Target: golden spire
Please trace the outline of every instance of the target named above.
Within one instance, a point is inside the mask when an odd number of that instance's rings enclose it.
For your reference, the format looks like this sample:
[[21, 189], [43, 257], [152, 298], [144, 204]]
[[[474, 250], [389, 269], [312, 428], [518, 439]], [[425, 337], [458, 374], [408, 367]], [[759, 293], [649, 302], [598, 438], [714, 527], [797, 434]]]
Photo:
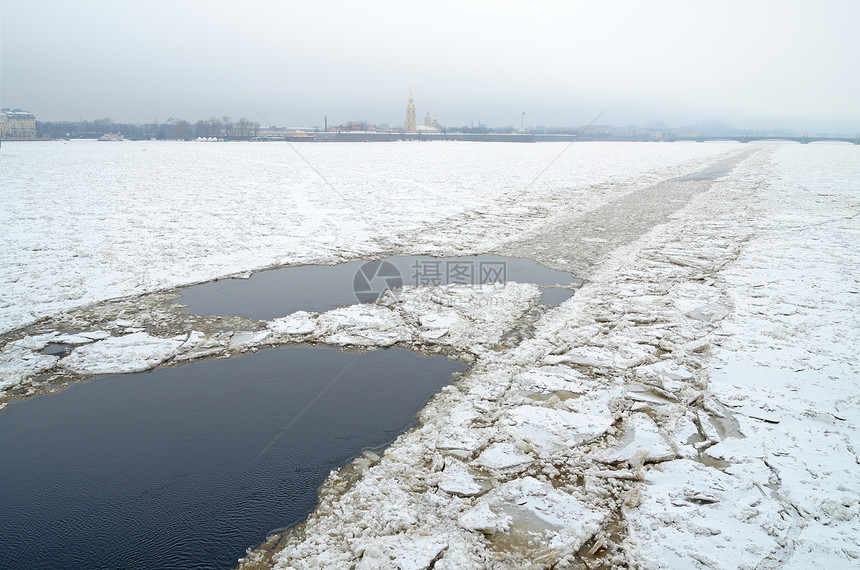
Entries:
[[416, 130], [416, 111], [413, 99], [412, 88], [410, 83], [410, 90], [409, 101], [407, 107], [406, 118], [404, 124], [404, 130], [411, 131]]

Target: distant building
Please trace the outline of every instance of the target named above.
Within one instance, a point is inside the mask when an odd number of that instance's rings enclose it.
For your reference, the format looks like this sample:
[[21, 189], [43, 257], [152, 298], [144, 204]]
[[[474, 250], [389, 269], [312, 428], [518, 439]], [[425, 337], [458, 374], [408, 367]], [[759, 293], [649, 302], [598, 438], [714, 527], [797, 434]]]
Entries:
[[408, 132], [438, 132], [442, 130], [435, 114], [432, 117], [428, 111], [425, 117], [423, 125], [417, 124], [416, 117], [416, 109], [414, 103], [412, 90], [410, 86], [409, 102], [407, 106], [406, 119], [404, 123], [404, 130]]
[[432, 129], [437, 131], [441, 130], [441, 126], [438, 122], [437, 117], [435, 114], [431, 117], [430, 113], [427, 111], [424, 121], [424, 126], [427, 128]]
[[36, 123], [35, 116], [31, 113], [18, 109], [2, 109], [0, 112], [0, 139], [8, 140], [11, 139], [36, 139]]
[[648, 134], [648, 131], [635, 125], [630, 125], [626, 127], [619, 127], [613, 126], [608, 128], [608, 136], [615, 138], [623, 138], [627, 139], [638, 138], [647, 138]]
[[412, 89], [410, 88], [409, 102], [407, 106], [406, 117], [404, 124], [404, 130], [409, 131], [416, 131], [416, 111], [413, 99]]

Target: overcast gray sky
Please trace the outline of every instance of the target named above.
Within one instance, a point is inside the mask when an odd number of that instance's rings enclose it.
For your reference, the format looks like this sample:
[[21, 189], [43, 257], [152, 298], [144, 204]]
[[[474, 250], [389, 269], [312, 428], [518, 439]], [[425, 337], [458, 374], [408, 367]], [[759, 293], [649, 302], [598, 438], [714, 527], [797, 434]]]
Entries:
[[411, 83], [419, 117], [429, 111], [448, 127], [481, 122], [491, 125], [518, 125], [523, 111], [526, 125], [574, 126], [590, 122], [604, 107], [608, 109], [599, 122], [620, 125], [664, 122], [673, 126], [719, 120], [743, 128], [785, 127], [860, 133], [860, 0], [705, 0], [701, 1], [577, 0], [562, 2], [335, 1], [91, 0], [2, 0], [2, 64], [0, 105], [32, 110], [40, 120], [71, 120], [109, 117], [118, 122], [146, 122], [171, 116], [192, 121], [214, 115], [260, 120], [257, 111], [274, 124], [308, 126], [359, 120], [402, 124]]

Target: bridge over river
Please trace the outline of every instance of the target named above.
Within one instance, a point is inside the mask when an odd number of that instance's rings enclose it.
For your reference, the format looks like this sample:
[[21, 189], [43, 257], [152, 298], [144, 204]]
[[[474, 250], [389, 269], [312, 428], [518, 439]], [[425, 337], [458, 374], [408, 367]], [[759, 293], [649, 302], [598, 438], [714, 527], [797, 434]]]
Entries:
[[261, 141], [279, 141], [302, 142], [322, 141], [347, 142], [435, 141], [519, 142], [575, 142], [609, 141], [630, 142], [721, 141], [734, 141], [745, 143], [756, 141], [790, 141], [804, 144], [816, 142], [840, 142], [860, 144], [860, 136], [851, 137], [843, 136], [815, 136], [737, 135], [715, 136], [678, 136], [670, 133], [662, 136], [654, 134], [638, 136], [600, 136], [576, 134], [500, 133], [401, 132], [396, 131], [382, 132], [356, 132], [345, 132], [307, 133], [300, 136], [273, 136], [257, 137], [252, 140]]
[[790, 141], [805, 144], [816, 142], [843, 142], [856, 144], [860, 144], [860, 136], [852, 137], [828, 136], [810, 136], [806, 135], [798, 136], [766, 136], [744, 135], [735, 135], [737, 136], [681, 137], [663, 140], [681, 140], [702, 142], [709, 141], [732, 140], [744, 143], [756, 141]]
[[533, 142], [564, 141], [577, 141], [581, 142], [600, 141], [643, 142], [665, 142], [688, 141], [704, 142], [717, 141], [736, 141], [742, 143], [761, 141], [786, 141], [804, 144], [819, 142], [842, 142], [860, 145], [860, 136], [818, 136], [802, 135], [798, 136], [782, 135], [750, 135], [746, 134], [711, 136], [698, 135], [694, 136], [680, 136], [669, 133], [662, 135], [647, 135], [627, 137], [611, 136], [578, 135], [574, 134], [559, 135], [547, 134], [534, 134]]

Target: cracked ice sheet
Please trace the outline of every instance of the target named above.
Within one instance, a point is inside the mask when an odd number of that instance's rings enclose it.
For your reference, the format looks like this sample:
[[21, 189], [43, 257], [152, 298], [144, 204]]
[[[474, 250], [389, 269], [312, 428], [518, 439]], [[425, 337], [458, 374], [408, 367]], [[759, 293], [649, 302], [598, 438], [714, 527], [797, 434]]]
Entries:
[[43, 335], [29, 336], [7, 344], [0, 352], [0, 392], [12, 388], [28, 377], [32, 377], [51, 369], [59, 360], [58, 356], [46, 355], [37, 352], [42, 350], [56, 337], [56, 333], [48, 333]]
[[[284, 549], [275, 556], [276, 568], [338, 567], [361, 559], [357, 543], [389, 540], [405, 530], [443, 534], [450, 544], [435, 564], [435, 568], [484, 568], [499, 565], [517, 566], [537, 562], [525, 536], [496, 540], [510, 522], [510, 513], [495, 512], [478, 493], [478, 476], [492, 488], [533, 476], [540, 481], [561, 476], [557, 465], [580, 465], [584, 476], [608, 448], [611, 423], [625, 417], [625, 379], [636, 378], [636, 367], [659, 363], [657, 344], [673, 359], [673, 366], [645, 372], [672, 394], [657, 416], [668, 426], [680, 426], [685, 442], [696, 429], [690, 421], [681, 422], [686, 399], [700, 394], [702, 357], [695, 352], [703, 348], [715, 322], [689, 318], [665, 295], [673, 284], [700, 280], [701, 267], [724, 263], [737, 253], [731, 242], [750, 232], [712, 222], [712, 218], [736, 216], [736, 203], [726, 199], [725, 189], [708, 200], [681, 213], [678, 222], [655, 228], [642, 239], [611, 254], [600, 271], [574, 297], [537, 319], [534, 336], [511, 348], [477, 352], [475, 366], [457, 384], [443, 388], [419, 414], [419, 427], [400, 437], [386, 451], [381, 462], [365, 472], [361, 480], [343, 494], [327, 492], [338, 485], [340, 474], [333, 474], [324, 487], [322, 503], [306, 522], [302, 535], [291, 535]], [[583, 491], [572, 474], [555, 481], [590, 510], [618, 507], [623, 499], [612, 483], [595, 476]], [[653, 459], [669, 458], [658, 431], [648, 423], [638, 441], [658, 445]], [[684, 263], [663, 262], [666, 241], [683, 250]], [[553, 550], [539, 565], [573, 561], [570, 549], [563, 556]], [[589, 540], [590, 533], [583, 529], [567, 547]], [[598, 371], [570, 357], [590, 356]], [[421, 326], [435, 326], [443, 320], [418, 321]], [[577, 354], [580, 347], [594, 347], [593, 354]], [[441, 469], [450, 464], [455, 472], [447, 477]], [[529, 540], [545, 545], [540, 536], [527, 535]], [[564, 502], [563, 497], [549, 494], [547, 500]], [[675, 443], [678, 434], [668, 434]], [[697, 298], [694, 308], [704, 304]]]
[[860, 223], [856, 205], [860, 202], [860, 163], [855, 158], [835, 165], [840, 156], [856, 153], [856, 149], [799, 149], [783, 146], [773, 156], [774, 179], [759, 195], [760, 233], [732, 267], [723, 273], [731, 289], [735, 311], [722, 325], [731, 335], [715, 355], [715, 368], [712, 372], [713, 393], [738, 411], [742, 421], [742, 432], [757, 444], [748, 450], [723, 444], [708, 452], [737, 464], [730, 468], [739, 470], [759, 456], [770, 466], [777, 493], [788, 512], [794, 533], [784, 557], [785, 567], [848, 566], [860, 564], [860, 459], [856, 442], [860, 440], [860, 361], [856, 356], [860, 340], [860, 286], [858, 282]]
[[[299, 145], [304, 159], [271, 146], [232, 143], [201, 145], [167, 142], [131, 142], [105, 147], [89, 140], [63, 143], [11, 143], [2, 147], [3, 167], [0, 171], [0, 224], [4, 228], [0, 241], [0, 332], [15, 329], [44, 316], [104, 300], [169, 288], [281, 264], [330, 263], [400, 249], [417, 248], [449, 255], [458, 251], [494, 249], [514, 232], [524, 232], [537, 226], [555, 204], [587, 210], [614, 198], [628, 184], [634, 187], [700, 169], [709, 159], [736, 150], [737, 145], [682, 143], [671, 145], [593, 143], [570, 148], [535, 184], [529, 184], [559, 152], [563, 144], [431, 143], [419, 148], [410, 143]], [[442, 163], [444, 168], [427, 168], [427, 163]], [[64, 208], [44, 207], [59, 200]], [[315, 171], [323, 173], [330, 186]]]
[[545, 551], [550, 548], [557, 555], [567, 552], [574, 552], [599, 530], [608, 513], [604, 510], [592, 507], [572, 495], [556, 489], [550, 484], [531, 477], [525, 477], [507, 482], [481, 498], [474, 507], [462, 515], [458, 521], [462, 527], [488, 534], [499, 534], [498, 540], [518, 540], [531, 541], [527, 549], [539, 552], [551, 562], [553, 557]]
[[753, 569], [770, 554], [778, 550], [789, 534], [790, 526], [780, 515], [782, 504], [770, 496], [767, 488], [762, 489], [751, 481], [739, 481], [734, 477], [696, 462], [681, 459], [652, 466], [645, 472], [641, 502], [634, 508], [626, 508], [624, 513], [628, 529], [627, 545], [635, 549], [637, 562], [644, 568], [742, 568]]
[[405, 287], [394, 295], [388, 295], [379, 300], [381, 304], [399, 311], [413, 323], [417, 321], [417, 337], [424, 341], [448, 345], [463, 350], [475, 351], [486, 350], [501, 340], [502, 336], [516, 326], [517, 322], [530, 307], [536, 303], [540, 296], [540, 289], [534, 284], [509, 282], [504, 284], [496, 283], [477, 286], [459, 285], [448, 285], [436, 287]]
[[187, 339], [186, 335], [168, 339], [154, 337], [142, 332], [116, 337], [112, 337], [76, 348], [62, 363], [63, 367], [75, 373], [90, 375], [116, 373], [127, 373], [148, 370], [174, 356]]
[[[855, 149], [808, 149], [778, 147], [769, 162], [759, 166], [768, 173], [753, 200], [758, 231], [735, 262], [720, 273], [731, 309], [719, 324], [712, 359], [707, 369], [710, 393], [735, 413], [743, 439], [728, 438], [706, 450], [707, 455], [728, 462], [725, 473], [693, 463], [673, 461], [651, 469], [642, 488], [643, 504], [627, 513], [631, 545], [645, 567], [775, 567], [794, 568], [855, 566], [860, 558], [860, 503], [860, 462], [854, 442], [860, 438], [860, 373], [855, 349], [860, 343], [860, 306], [856, 273], [860, 258], [856, 245], [860, 230], [856, 207], [860, 194], [860, 162], [838, 157]], [[695, 507], [686, 506], [684, 480], [706, 501]], [[715, 302], [708, 294], [676, 304], [690, 312], [697, 301]], [[756, 504], [754, 487], [762, 498]], [[708, 503], [709, 494], [720, 501]]]
[[539, 455], [546, 456], [596, 438], [604, 434], [615, 420], [606, 405], [606, 396], [604, 400], [584, 398], [563, 402], [573, 409], [550, 408], [534, 405], [517, 406], [507, 411], [499, 420], [497, 425], [509, 438], [520, 441], [526, 446], [535, 450]]
[[419, 342], [445, 345], [473, 353], [485, 351], [500, 341], [504, 334], [516, 326], [517, 320], [537, 302], [541, 292], [536, 285], [511, 282], [504, 284], [490, 284], [479, 286], [449, 285], [442, 287], [406, 287], [380, 299], [378, 304], [358, 304], [336, 309], [320, 314], [301, 311], [270, 321], [266, 328], [283, 337], [297, 336], [304, 339], [346, 346], [390, 346], [397, 343]]

